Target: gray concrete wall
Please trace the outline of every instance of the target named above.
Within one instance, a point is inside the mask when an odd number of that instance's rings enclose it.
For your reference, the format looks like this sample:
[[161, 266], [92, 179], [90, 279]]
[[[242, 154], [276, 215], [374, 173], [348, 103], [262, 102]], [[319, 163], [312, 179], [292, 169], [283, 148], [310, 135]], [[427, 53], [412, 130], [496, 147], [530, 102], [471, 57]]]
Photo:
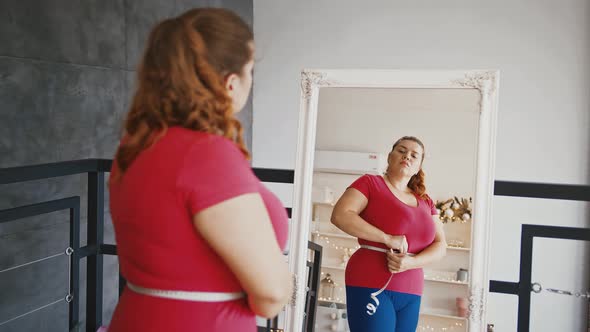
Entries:
[[[53, 0], [0, 0], [0, 168], [87, 158], [112, 158], [120, 136], [121, 126], [134, 85], [135, 70], [150, 28], [159, 20], [197, 6], [215, 6], [233, 9], [252, 24], [253, 14], [252, 1], [234, 0], [167, 1], [159, 0], [89, 0], [81, 1]], [[0, 324], [21, 314], [61, 299], [67, 294], [68, 262], [63, 255], [34, 264], [0, 273]], [[0, 271], [64, 251], [68, 244], [68, 212], [58, 212], [0, 225]], [[55, 179], [0, 186], [0, 209], [76, 195], [82, 195], [82, 245], [86, 237], [86, 176], [81, 175]], [[65, 331], [68, 324], [68, 306], [62, 301], [0, 326], [0, 331]], [[105, 261], [104, 321], [109, 322], [117, 300], [117, 258], [106, 256]], [[245, 128], [247, 144], [251, 148], [252, 104], [251, 100], [240, 115]], [[105, 243], [114, 243], [110, 214], [106, 210]], [[81, 319], [84, 320], [85, 293], [81, 291]], [[81, 275], [81, 290], [85, 285], [85, 264], [82, 260]]]

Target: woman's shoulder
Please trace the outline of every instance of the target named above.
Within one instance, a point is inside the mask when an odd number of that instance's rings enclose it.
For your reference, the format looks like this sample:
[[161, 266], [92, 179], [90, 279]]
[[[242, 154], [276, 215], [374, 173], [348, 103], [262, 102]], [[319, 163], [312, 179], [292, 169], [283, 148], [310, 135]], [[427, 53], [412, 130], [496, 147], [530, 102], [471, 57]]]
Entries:
[[383, 181], [383, 179], [381, 175], [377, 174], [371, 174], [367, 173], [358, 178], [361, 180], [372, 184], [375, 185]]
[[364, 174], [357, 178], [348, 188], [354, 188], [359, 190], [367, 196], [369, 192], [373, 191], [375, 187], [379, 185], [379, 181], [382, 181], [379, 175], [369, 174]]

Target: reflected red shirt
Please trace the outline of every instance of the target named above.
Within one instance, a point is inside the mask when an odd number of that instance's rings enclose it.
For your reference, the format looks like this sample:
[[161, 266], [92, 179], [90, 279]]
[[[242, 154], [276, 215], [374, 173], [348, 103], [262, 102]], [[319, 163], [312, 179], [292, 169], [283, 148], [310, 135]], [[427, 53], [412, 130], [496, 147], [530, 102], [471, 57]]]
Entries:
[[[353, 188], [361, 192], [368, 200], [368, 204], [359, 216], [364, 220], [388, 234], [395, 235], [405, 235], [408, 243], [410, 253], [418, 253], [431, 244], [435, 237], [435, 225], [431, 216], [437, 214], [434, 204], [431, 199], [423, 199], [417, 196], [418, 206], [414, 207], [405, 204], [392, 193], [381, 176], [367, 174], [361, 177], [351, 184], [349, 188]], [[346, 285], [379, 289], [384, 286], [391, 274], [387, 269], [387, 261], [385, 253], [361, 248], [355, 252], [348, 262], [345, 275]], [[424, 282], [424, 277], [422, 269], [413, 269], [400, 273], [394, 274], [386, 289], [399, 292], [421, 295], [423, 290]], [[360, 239], [358, 243], [385, 248], [383, 244]]]

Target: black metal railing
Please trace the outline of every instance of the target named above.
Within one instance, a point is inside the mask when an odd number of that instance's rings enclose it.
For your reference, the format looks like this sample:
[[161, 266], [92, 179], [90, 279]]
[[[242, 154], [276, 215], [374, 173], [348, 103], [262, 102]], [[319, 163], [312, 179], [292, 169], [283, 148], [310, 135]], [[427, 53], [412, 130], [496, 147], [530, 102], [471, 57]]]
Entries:
[[[590, 241], [590, 228], [578, 228], [523, 224], [521, 234], [519, 282], [513, 282], [490, 280], [489, 285], [490, 292], [518, 295], [518, 311], [517, 332], [528, 332], [530, 328], [530, 316], [531, 294], [534, 290], [532, 280], [532, 266], [533, 244], [534, 238], [546, 238]], [[583, 201], [590, 201], [590, 186], [536, 183], [496, 181], [494, 188], [494, 196], [504, 196]]]
[[66, 209], [70, 209], [70, 222], [69, 247], [72, 251], [70, 255], [70, 289], [65, 299], [69, 304], [69, 329], [73, 330], [79, 328], [79, 289], [80, 281], [79, 272], [80, 260], [86, 258], [87, 262], [86, 307], [86, 330], [95, 332], [102, 322], [103, 268], [103, 254], [110, 254], [103, 243], [104, 211], [104, 174], [110, 171], [111, 160], [97, 159], [80, 160], [0, 169], [0, 185], [53, 178], [86, 173], [88, 177], [87, 232], [87, 245], [80, 248], [80, 196], [38, 203], [0, 211], [0, 223]]
[[321, 273], [321, 267], [323, 248], [318, 244], [308, 241], [308, 250], [311, 252], [312, 260], [307, 262], [307, 289], [305, 303], [305, 314], [303, 327], [305, 332], [314, 332], [319, 294], [319, 288]]
[[[95, 332], [102, 324], [103, 298], [103, 255], [117, 255], [116, 245], [104, 244], [104, 212], [105, 208], [104, 195], [105, 173], [110, 172], [112, 160], [102, 159], [86, 159], [71, 161], [0, 169], [0, 185], [53, 178], [79, 174], [87, 174], [88, 187], [87, 204], [87, 245], [80, 248], [80, 196], [71, 197], [12, 208], [0, 210], [0, 223], [7, 222], [48, 213], [69, 209], [70, 213], [69, 249], [70, 263], [70, 282], [68, 294], [64, 300], [69, 303], [69, 330], [76, 330], [80, 327], [79, 315], [80, 283], [79, 267], [81, 259], [87, 258], [86, 309], [86, 332]], [[288, 170], [253, 168], [254, 172], [262, 182], [293, 183], [294, 171]], [[119, 274], [119, 294], [124, 287], [125, 281]], [[269, 321], [269, 325], [276, 325], [276, 320]], [[291, 218], [291, 208], [287, 208], [287, 213]]]
[[70, 271], [69, 290], [64, 300], [69, 303], [69, 328], [71, 330], [78, 325], [79, 315], [79, 260], [84, 256], [79, 253], [80, 237], [80, 196], [65, 198], [3, 210], [0, 211], [0, 223], [3, 223], [25, 218], [65, 210], [69, 210], [70, 214], [69, 225], [69, 247], [66, 254], [70, 256]]

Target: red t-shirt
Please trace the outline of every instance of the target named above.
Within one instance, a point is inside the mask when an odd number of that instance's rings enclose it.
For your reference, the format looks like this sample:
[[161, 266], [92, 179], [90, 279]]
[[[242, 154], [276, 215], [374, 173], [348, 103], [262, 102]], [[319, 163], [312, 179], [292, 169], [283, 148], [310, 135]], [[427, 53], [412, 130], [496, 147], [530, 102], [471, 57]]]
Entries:
[[[285, 209], [277, 197], [268, 190], [254, 174], [246, 159], [234, 143], [223, 137], [173, 126], [154, 145], [139, 154], [119, 182], [110, 180], [110, 209], [114, 225], [120, 268], [124, 277], [132, 283], [144, 287], [167, 290], [230, 292], [243, 291], [239, 281], [224, 262], [195, 229], [192, 219], [195, 214], [206, 208], [243, 194], [256, 192], [261, 195], [273, 224], [277, 241], [280, 247], [284, 248], [287, 238], [287, 217]], [[245, 299], [228, 302], [211, 303], [164, 299], [142, 295], [126, 289], [118, 304], [108, 331], [227, 331], [231, 330], [256, 331], [255, 315], [249, 308]], [[243, 234], [255, 241], [256, 234]], [[112, 167], [111, 178], [116, 174], [116, 167]]]
[[[354, 188], [367, 197], [368, 203], [364, 210], [360, 213], [360, 217], [372, 225], [391, 235], [405, 235], [409, 246], [408, 252], [417, 254], [433, 242], [435, 235], [435, 225], [432, 219], [432, 215], [436, 215], [436, 209], [431, 199], [424, 200], [417, 196], [418, 206], [414, 207], [408, 205], [399, 200], [391, 191], [382, 176], [370, 175], [364, 175], [351, 184], [350, 188]], [[387, 259], [384, 253], [366, 249], [358, 249], [348, 262], [345, 275], [346, 285], [379, 289], [386, 283], [391, 274], [387, 269]], [[424, 278], [422, 269], [414, 269], [394, 274], [391, 281], [386, 289], [394, 291], [418, 295], [422, 295]], [[387, 248], [384, 244], [359, 239], [359, 244]]]

